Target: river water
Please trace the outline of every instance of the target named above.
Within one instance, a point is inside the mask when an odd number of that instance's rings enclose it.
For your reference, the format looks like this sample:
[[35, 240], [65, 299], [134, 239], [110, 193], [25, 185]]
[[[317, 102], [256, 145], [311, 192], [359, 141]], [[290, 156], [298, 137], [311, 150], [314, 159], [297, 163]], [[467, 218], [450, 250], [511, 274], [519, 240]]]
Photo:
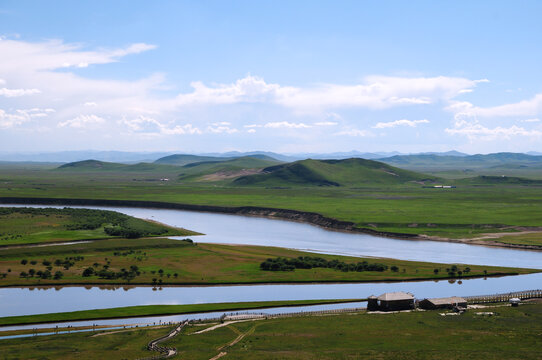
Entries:
[[[150, 304], [183, 304], [244, 301], [361, 298], [390, 291], [407, 291], [413, 293], [417, 298], [432, 297], [480, 295], [540, 288], [542, 284], [542, 273], [528, 275], [456, 281], [434, 281], [358, 284], [321, 284], [166, 287], [159, 289], [148, 287], [123, 288], [91, 287], [87, 288], [80, 286], [52, 288], [0, 288], [0, 316], [32, 314]], [[317, 252], [358, 256], [387, 257], [408, 260], [537, 268], [542, 269], [542, 252], [515, 250], [441, 242], [391, 239], [362, 234], [329, 231], [312, 225], [273, 219], [174, 210], [120, 207], [86, 207], [119, 211], [123, 213], [201, 232], [206, 235], [191, 237], [197, 242], [262, 245], [284, 247]], [[351, 307], [346, 304], [334, 307]]]

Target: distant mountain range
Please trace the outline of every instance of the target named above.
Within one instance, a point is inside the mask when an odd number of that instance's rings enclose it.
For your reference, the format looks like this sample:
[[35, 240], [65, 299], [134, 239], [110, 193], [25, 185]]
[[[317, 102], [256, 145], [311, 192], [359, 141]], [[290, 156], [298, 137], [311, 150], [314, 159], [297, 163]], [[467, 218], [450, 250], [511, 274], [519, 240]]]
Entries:
[[211, 161], [226, 161], [247, 156], [256, 158], [286, 162], [308, 159], [339, 159], [359, 158], [382, 161], [395, 166], [423, 166], [435, 164], [454, 166], [485, 164], [497, 165], [501, 164], [532, 165], [541, 159], [542, 153], [538, 152], [520, 153], [501, 153], [482, 155], [470, 155], [453, 150], [445, 152], [427, 152], [415, 154], [405, 154], [397, 152], [361, 152], [357, 151], [326, 153], [304, 153], [282, 154], [272, 152], [260, 151], [193, 154], [182, 154], [170, 152], [134, 152], [112, 151], [70, 151], [39, 153], [0, 153], [0, 161], [17, 162], [33, 162], [66, 163], [94, 159], [99, 161], [132, 164], [143, 162], [181, 166], [192, 162]]
[[[410, 183], [416, 183], [424, 186], [448, 181], [438, 175], [450, 170], [463, 175], [455, 179], [454, 184], [494, 184], [498, 183], [517, 184], [541, 184], [542, 180], [521, 178], [517, 174], [525, 174], [525, 169], [539, 173], [542, 169], [542, 156], [513, 153], [500, 153], [484, 155], [440, 155], [428, 153], [417, 155], [397, 155], [378, 160], [372, 160], [355, 157], [344, 159], [306, 159], [289, 162], [282, 162], [267, 155], [255, 154], [250, 156], [230, 157], [206, 156], [183, 154], [168, 155], [153, 162], [144, 162], [132, 164], [87, 160], [68, 163], [58, 166], [57, 171], [90, 175], [100, 173], [133, 176], [132, 180], [192, 182], [216, 182], [238, 186], [246, 186], [280, 188], [302, 186], [358, 187], [374, 184], [396, 185]], [[505, 176], [507, 169], [512, 176]]]
[[170, 152], [135, 152], [113, 151], [68, 151], [54, 152], [32, 153], [0, 153], [0, 161], [25, 162], [38, 162], [61, 163], [81, 161], [89, 159], [94, 159], [102, 161], [128, 163], [147, 162], [151, 162], [161, 157], [173, 154]]
[[398, 155], [386, 158], [379, 159], [379, 161], [395, 166], [417, 171], [440, 171], [452, 169], [457, 170], [496, 169], [531, 168], [542, 169], [542, 156], [538, 155], [531, 155], [520, 153], [510, 153], [505, 152], [483, 155], [478, 154], [474, 155], [456, 156], [427, 154], [413, 155]]
[[[399, 155], [408, 155], [400, 152], [361, 152], [357, 151], [324, 153], [305, 153], [281, 154], [273, 152], [261, 151], [241, 152], [235, 151], [220, 153], [183, 154], [172, 152], [136, 152], [114, 151], [97, 151], [89, 150], [87, 151], [71, 151], [49, 152], [23, 153], [0, 153], [0, 161], [21, 162], [35, 162], [64, 163], [81, 161], [91, 159], [108, 162], [128, 163], [149, 162], [153, 162], [161, 158], [173, 155], [193, 156], [196, 157], [229, 158], [229, 159], [248, 156], [263, 155], [281, 161], [288, 162], [306, 159], [343, 159], [350, 158], [379, 159]], [[466, 156], [468, 155], [455, 151], [443, 152], [421, 153], [441, 156]], [[532, 155], [538, 154], [542, 155], [542, 153], [533, 153]]]

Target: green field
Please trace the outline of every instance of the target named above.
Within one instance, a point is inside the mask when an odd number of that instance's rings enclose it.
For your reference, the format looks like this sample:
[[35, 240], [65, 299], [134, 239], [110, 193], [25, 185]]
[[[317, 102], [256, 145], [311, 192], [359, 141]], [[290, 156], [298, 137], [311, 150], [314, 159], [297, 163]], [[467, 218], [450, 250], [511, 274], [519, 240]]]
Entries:
[[[222, 206], [250, 206], [287, 209], [319, 213], [327, 217], [354, 223], [358, 227], [381, 231], [437, 236], [449, 238], [473, 238], [485, 233], [513, 232], [522, 227], [542, 227], [542, 222], [539, 215], [542, 211], [542, 186], [530, 180], [496, 177], [478, 177], [465, 180], [434, 180], [429, 186], [437, 184], [458, 186], [451, 189], [427, 188], [412, 173], [391, 168], [371, 168], [367, 166], [353, 170], [345, 161], [336, 172], [329, 169], [332, 164], [304, 162], [308, 171], [289, 172], [286, 180], [280, 178], [280, 170], [267, 174], [264, 182], [254, 181], [260, 174], [238, 179], [252, 178], [253, 183], [241, 186], [234, 178], [214, 181], [179, 180], [182, 167], [171, 166], [176, 172], [163, 173], [152, 171], [104, 171], [93, 169], [79, 169], [75, 171], [0, 167], [0, 197], [100, 199], [158, 201], [171, 203]], [[341, 186], [320, 186], [295, 183], [300, 178], [313, 179], [316, 184], [324, 182], [336, 182]], [[353, 174], [358, 174], [355, 183], [341, 184]], [[163, 177], [169, 177], [169, 181], [159, 181]], [[542, 246], [542, 239], [534, 244]], [[399, 177], [401, 182], [393, 182]], [[395, 171], [397, 176], [389, 173]]]
[[148, 341], [167, 333], [168, 329], [162, 328], [154, 329], [140, 329], [101, 336], [94, 336], [91, 332], [76, 333], [63, 335], [41, 336], [8, 340], [0, 340], [0, 359], [4, 360], [39, 359], [43, 360], [48, 359], [62, 360], [79, 359], [97, 360], [112, 359], [134, 359], [148, 357], [153, 355], [146, 348]]
[[0, 246], [72, 241], [108, 239], [116, 237], [140, 237], [144, 236], [191, 235], [198, 234], [188, 230], [175, 228], [145, 220], [139, 219], [111, 211], [86, 209], [24, 208], [11, 208], [0, 208]]
[[[77, 284], [143, 284], [157, 286], [179, 284], [218, 284], [312, 282], [361, 282], [459, 278], [486, 276], [523, 274], [536, 272], [537, 270], [486, 266], [462, 265], [441, 264], [390, 259], [363, 258], [316, 254], [274, 247], [222, 245], [154, 238], [144, 239], [116, 239], [93, 242], [43, 247], [0, 249], [0, 286], [23, 286]], [[310, 256], [352, 264], [364, 261], [386, 265], [386, 271], [343, 271], [332, 268], [317, 267], [290, 271], [263, 271], [259, 265], [269, 258], [283, 257], [292, 259], [300, 256]], [[47, 271], [52, 275], [45, 278], [39, 275]], [[62, 273], [58, 279], [52, 276], [58, 272]]]
[[[207, 360], [223, 352], [227, 353], [222, 359], [355, 359], [361, 358], [378, 359], [475, 359], [540, 359], [540, 334], [542, 330], [542, 304], [524, 304], [516, 309], [508, 306], [468, 311], [460, 316], [440, 316], [438, 311], [399, 313], [382, 315], [365, 313], [324, 316], [312, 316], [262, 320], [232, 323], [201, 334], [193, 334], [209, 326], [189, 326], [180, 335], [164, 345], [177, 347], [179, 354], [175, 358], [197, 360]], [[167, 333], [168, 328], [130, 330], [99, 336], [89, 333], [71, 334], [18, 339], [0, 340], [3, 359], [92, 359], [135, 358], [153, 355], [143, 349], [148, 341]], [[496, 316], [476, 316], [477, 311], [492, 311]]]

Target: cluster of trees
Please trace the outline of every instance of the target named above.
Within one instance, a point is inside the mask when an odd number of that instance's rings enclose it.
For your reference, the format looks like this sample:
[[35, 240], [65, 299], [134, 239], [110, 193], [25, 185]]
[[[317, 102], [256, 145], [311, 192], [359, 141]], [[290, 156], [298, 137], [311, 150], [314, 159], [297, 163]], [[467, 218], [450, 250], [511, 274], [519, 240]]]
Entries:
[[379, 263], [369, 263], [366, 261], [355, 263], [347, 263], [335, 259], [333, 260], [327, 260], [320, 257], [301, 256], [297, 258], [289, 258], [279, 257], [274, 259], [269, 258], [260, 264], [260, 269], [266, 271], [292, 271], [296, 269], [327, 268], [338, 270], [345, 272], [351, 272], [374, 271], [382, 272], [388, 269], [387, 265]]
[[43, 271], [41, 270], [29, 269], [28, 273], [24, 271], [20, 272], [20, 277], [24, 278], [33, 277], [37, 277], [43, 279], [49, 279], [54, 278], [52, 279], [58, 280], [62, 278], [64, 274], [60, 271], [56, 271], [53, 276], [52, 271], [48, 270]]
[[154, 231], [148, 232], [150, 231], [140, 228], [131, 227], [125, 226], [108, 226], [104, 228], [105, 234], [112, 236], [116, 236], [133, 239], [134, 238], [138, 238], [146, 236], [155, 235], [160, 235], [166, 233], [167, 231], [166, 229], [162, 229], [159, 231]]
[[[58, 267], [62, 266], [65, 270], [69, 270], [70, 267], [74, 266], [76, 261], [80, 261], [84, 260], [84, 256], [75, 256], [71, 257], [66, 257], [63, 259], [55, 259], [54, 262], [50, 260], [44, 259], [40, 263], [45, 266], [45, 270], [37, 270], [33, 268], [28, 269], [28, 271], [22, 271], [19, 276], [23, 278], [34, 277], [45, 279], [53, 279], [58, 280], [62, 278], [64, 274], [60, 271], [53, 272], [53, 264]], [[20, 262], [23, 265], [36, 265], [39, 263], [35, 260], [22, 259]]]
[[137, 238], [145, 236], [160, 235], [167, 233], [168, 229], [162, 225], [151, 223], [138, 219], [113, 211], [103, 210], [64, 208], [60, 209], [52, 208], [0, 208], [0, 216], [4, 215], [8, 215], [16, 213], [21, 214], [27, 214], [33, 216], [57, 216], [69, 219], [64, 225], [64, 228], [68, 230], [95, 230], [105, 225], [104, 229], [107, 235], [129, 238]]
[[[466, 267], [462, 270], [459, 269], [457, 265], [453, 265], [449, 268], [446, 268], [446, 272], [447, 272], [449, 276], [453, 277], [457, 276], [460, 277], [464, 274], [468, 274], [471, 270], [470, 267]], [[440, 271], [440, 269], [436, 268], [434, 270], [434, 274], [437, 275]], [[487, 270], [484, 270], [484, 274], [487, 274]]]
[[89, 277], [95, 275], [99, 277], [99, 278], [111, 280], [114, 279], [122, 279], [130, 281], [141, 274], [137, 265], [131, 265], [129, 269], [122, 268], [120, 271], [116, 272], [108, 269], [108, 266], [104, 266], [101, 270], [97, 270], [93, 267], [89, 267], [84, 270], [82, 274], [83, 277]]

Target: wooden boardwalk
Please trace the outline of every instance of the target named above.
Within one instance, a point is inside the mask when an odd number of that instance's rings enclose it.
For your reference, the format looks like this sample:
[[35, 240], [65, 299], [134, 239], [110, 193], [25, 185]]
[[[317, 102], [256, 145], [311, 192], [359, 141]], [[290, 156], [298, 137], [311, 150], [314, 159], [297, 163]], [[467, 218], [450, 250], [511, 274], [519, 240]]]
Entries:
[[162, 359], [171, 357], [176, 355], [177, 351], [175, 347], [171, 347], [159, 346], [160, 343], [171, 339], [178, 335], [182, 330], [189, 322], [188, 320], [185, 320], [167, 334], [148, 343], [147, 348], [150, 352], [151, 351], [159, 352], [160, 354], [152, 357], [144, 358], [138, 360], [147, 360]]
[[508, 293], [488, 295], [474, 296], [469, 296], [463, 298], [470, 304], [491, 303], [502, 302], [508, 302], [512, 298], [519, 298], [520, 300], [524, 300], [534, 298], [542, 298], [542, 290], [529, 290], [525, 291], [513, 292]]

